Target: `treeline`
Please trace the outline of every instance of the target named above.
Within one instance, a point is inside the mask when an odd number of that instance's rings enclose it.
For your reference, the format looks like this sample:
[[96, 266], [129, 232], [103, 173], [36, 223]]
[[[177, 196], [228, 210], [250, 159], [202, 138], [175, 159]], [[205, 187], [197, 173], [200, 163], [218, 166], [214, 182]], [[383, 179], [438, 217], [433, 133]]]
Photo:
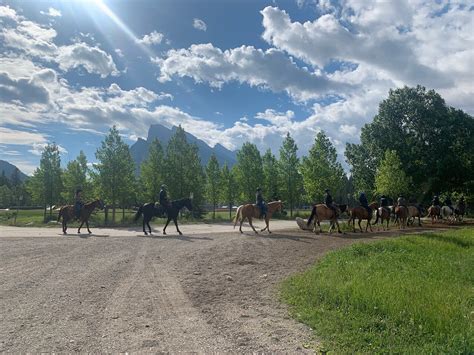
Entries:
[[[54, 143], [46, 146], [42, 154], [40, 165], [25, 185], [16, 182], [16, 189], [25, 195], [23, 204], [29, 203], [43, 206], [52, 215], [52, 206], [73, 202], [75, 189], [81, 187], [86, 201], [101, 197], [112, 209], [112, 219], [115, 220], [116, 208], [124, 209], [143, 202], [157, 201], [160, 185], [167, 184], [169, 194], [172, 199], [192, 196], [196, 207], [193, 213], [199, 217], [205, 206], [213, 210], [220, 205], [231, 206], [254, 201], [256, 188], [261, 187], [267, 201], [281, 199], [292, 216], [294, 208], [323, 201], [324, 189], [329, 188], [336, 202], [354, 205], [358, 194], [363, 190], [372, 200], [383, 194], [396, 199], [401, 193], [420, 202], [428, 202], [433, 194], [448, 193], [456, 196], [463, 193], [472, 204], [474, 183], [474, 119], [462, 111], [447, 106], [439, 94], [419, 86], [415, 88], [406, 87], [390, 91], [389, 97], [380, 104], [379, 111], [372, 122], [362, 127], [360, 144], [347, 144], [345, 154], [352, 171], [348, 177], [337, 159], [336, 149], [323, 131], [317, 133], [307, 156], [299, 159], [297, 142], [287, 133], [276, 157], [269, 149], [262, 155], [254, 144], [246, 142], [237, 153], [237, 163], [231, 167], [226, 164], [221, 166], [213, 155], [206, 166], [201, 165], [197, 146], [188, 142], [183, 129], [179, 127], [165, 149], [157, 139], [150, 145], [148, 158], [142, 163], [139, 176], [135, 176], [135, 167], [128, 145], [122, 140], [116, 126], [111, 129], [96, 152], [96, 162], [91, 167], [82, 151], [75, 160], [68, 162], [66, 169], [61, 169], [59, 149]], [[12, 198], [12, 204], [18, 203]]]

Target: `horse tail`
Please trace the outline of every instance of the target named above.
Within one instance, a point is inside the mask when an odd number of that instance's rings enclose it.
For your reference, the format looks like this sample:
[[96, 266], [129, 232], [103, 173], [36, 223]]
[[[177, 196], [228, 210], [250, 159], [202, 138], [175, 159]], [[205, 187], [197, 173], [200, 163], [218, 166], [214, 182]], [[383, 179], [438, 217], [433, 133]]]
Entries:
[[235, 229], [237, 222], [240, 218], [242, 212], [241, 211], [241, 210], [243, 206], [241, 206], [243, 205], [239, 206], [236, 212], [236, 214], [234, 218], [234, 229]]
[[143, 212], [143, 205], [141, 205], [138, 210], [136, 214], [135, 213], [134, 222], [138, 222], [137, 221], [140, 217]]
[[316, 215], [317, 209], [316, 205], [314, 206], [313, 207], [312, 212], [308, 220], [307, 225], [308, 226], [309, 226], [312, 220]]

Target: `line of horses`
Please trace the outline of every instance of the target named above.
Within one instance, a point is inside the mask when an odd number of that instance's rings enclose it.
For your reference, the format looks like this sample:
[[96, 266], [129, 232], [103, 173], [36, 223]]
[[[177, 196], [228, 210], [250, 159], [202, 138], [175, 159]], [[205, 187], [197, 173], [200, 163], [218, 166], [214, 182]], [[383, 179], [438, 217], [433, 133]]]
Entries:
[[[313, 206], [310, 216], [306, 224], [309, 229], [312, 225], [312, 231], [317, 232], [317, 225], [322, 233], [321, 221], [330, 221], [329, 233], [336, 227], [341, 234], [338, 217], [345, 212], [349, 215], [348, 224], [355, 231], [356, 219], [360, 230], [362, 232], [361, 221], [367, 220], [365, 231], [372, 230], [372, 220], [375, 214], [374, 226], [380, 221], [383, 230], [388, 229], [390, 221], [398, 225], [400, 229], [404, 229], [408, 225], [413, 224], [418, 217], [418, 225], [421, 225], [421, 219], [426, 213], [424, 209], [413, 206], [395, 206], [381, 207], [374, 201], [370, 206], [372, 213], [362, 206], [350, 208], [343, 204], [334, 205], [335, 209], [330, 208], [323, 204], [317, 204]], [[145, 235], [151, 234], [152, 230], [149, 223], [153, 217], [162, 217], [166, 211], [167, 220], [162, 233], [166, 235], [166, 228], [172, 219], [179, 235], [183, 235], [178, 226], [178, 216], [181, 209], [186, 208], [191, 212], [193, 208], [190, 197], [172, 201], [165, 211], [163, 207], [153, 203], [147, 203], [140, 206], [134, 218], [135, 222], [143, 215], [142, 227]], [[90, 216], [95, 209], [104, 209], [104, 203], [98, 199], [84, 205], [78, 218], [75, 214], [75, 209], [73, 205], [62, 206], [59, 210], [58, 223], [62, 217], [62, 232], [67, 235], [67, 223], [76, 219], [80, 222], [77, 234], [85, 223], [89, 234], [91, 233], [88, 221]], [[426, 217], [431, 217], [432, 223], [444, 219], [451, 223], [462, 220], [465, 213], [465, 206], [459, 206], [452, 209], [448, 206], [429, 206]], [[253, 224], [253, 219], [260, 218], [261, 210], [254, 204], [246, 204], [238, 207], [234, 220], [234, 229], [240, 221], [239, 231], [243, 233], [242, 228], [243, 222], [247, 219], [254, 232], [258, 233]], [[264, 219], [266, 226], [261, 231], [267, 230], [271, 234], [269, 223], [272, 216], [275, 212], [283, 210], [283, 204], [280, 200], [267, 203], [268, 209]]]

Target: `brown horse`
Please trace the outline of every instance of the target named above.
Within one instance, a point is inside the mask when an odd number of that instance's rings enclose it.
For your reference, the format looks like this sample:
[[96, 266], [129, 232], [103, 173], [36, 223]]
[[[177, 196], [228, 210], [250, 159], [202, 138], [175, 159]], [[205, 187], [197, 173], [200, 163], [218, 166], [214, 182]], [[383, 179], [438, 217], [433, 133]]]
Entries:
[[[243, 223], [246, 218], [249, 220], [250, 225], [256, 234], [258, 234], [252, 223], [252, 218], [259, 218], [261, 214], [260, 208], [254, 204], [246, 204], [238, 207], [236, 215], [234, 218], [234, 230], [239, 219], [240, 221], [240, 225], [239, 229], [241, 233], [243, 233], [241, 228]], [[277, 211], [281, 211], [283, 207], [283, 203], [279, 200], [280, 201], [272, 201], [267, 204], [268, 208], [265, 219], [266, 227], [261, 230], [262, 232], [266, 230], [270, 233], [269, 225], [269, 221], [273, 213]]]
[[[369, 214], [366, 208], [360, 206], [350, 209], [349, 209], [349, 215], [350, 217], [347, 223], [348, 223], [349, 227], [352, 221], [353, 227], [353, 232], [355, 232], [355, 219], [358, 219], [358, 224], [361, 232], [364, 232], [362, 231], [361, 222], [363, 219], [367, 220], [366, 231], [365, 229], [366, 233], [369, 227], [371, 232], [372, 230], [370, 221], [372, 218], [372, 214]], [[372, 210], [372, 212], [378, 208], [378, 203], [374, 202], [372, 202], [369, 206]]]
[[[92, 212], [97, 208], [103, 209], [105, 204], [100, 200], [95, 200], [95, 201], [85, 204], [81, 210], [80, 216], [78, 219], [81, 223], [78, 229], [78, 234], [85, 222], [89, 234], [93, 233], [89, 230], [88, 220]], [[75, 205], [67, 205], [60, 208], [57, 221], [59, 222], [61, 217], [63, 218], [62, 225], [63, 234], [67, 234], [67, 222], [76, 219], [75, 210]]]
[[433, 225], [435, 221], [436, 220], [440, 220], [441, 216], [441, 210], [439, 206], [438, 206], [433, 205], [428, 208], [428, 217], [431, 217], [432, 223]]
[[413, 206], [408, 206], [408, 224], [414, 225], [413, 224], [416, 218], [418, 218], [418, 225], [421, 226], [421, 218], [422, 216], [419, 209], [417, 207]]
[[396, 206], [395, 209], [395, 214], [398, 220], [399, 224], [399, 229], [403, 229], [406, 227], [407, 223], [407, 219], [409, 215], [408, 208], [404, 206]]
[[309, 226], [314, 218], [313, 232], [317, 233], [316, 232], [316, 223], [319, 227], [319, 231], [321, 234], [322, 230], [320, 225], [320, 221], [328, 220], [330, 221], [330, 225], [328, 233], [330, 233], [335, 224], [338, 229], [338, 233], [342, 233], [339, 226], [337, 218], [341, 213], [345, 212], [347, 205], [335, 205], [337, 212], [336, 214], [332, 209], [328, 207], [324, 204], [317, 204], [313, 206], [312, 212], [307, 222], [307, 226]]
[[[389, 229], [389, 222], [391, 218], [391, 212], [389, 208], [387, 207], [379, 207], [377, 210], [376, 215], [376, 219], [374, 223], [375, 226], [378, 222], [379, 218], [380, 218], [382, 227], [384, 231]], [[384, 224], [384, 219], [386, 222], [386, 229], [385, 229]]]

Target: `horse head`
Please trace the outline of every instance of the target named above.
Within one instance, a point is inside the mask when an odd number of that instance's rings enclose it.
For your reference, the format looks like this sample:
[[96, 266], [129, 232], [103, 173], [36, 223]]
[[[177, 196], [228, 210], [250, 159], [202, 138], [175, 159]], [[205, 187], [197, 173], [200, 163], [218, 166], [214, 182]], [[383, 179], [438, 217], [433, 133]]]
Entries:
[[184, 200], [184, 206], [190, 211], [194, 210], [193, 209], [192, 203], [192, 199], [190, 198], [188, 198]]
[[339, 208], [341, 214], [345, 212], [347, 209], [347, 204], [340, 204], [336, 206]]
[[102, 210], [106, 207], [105, 206], [104, 202], [100, 199], [99, 198], [96, 202], [96, 206], [100, 209]]

